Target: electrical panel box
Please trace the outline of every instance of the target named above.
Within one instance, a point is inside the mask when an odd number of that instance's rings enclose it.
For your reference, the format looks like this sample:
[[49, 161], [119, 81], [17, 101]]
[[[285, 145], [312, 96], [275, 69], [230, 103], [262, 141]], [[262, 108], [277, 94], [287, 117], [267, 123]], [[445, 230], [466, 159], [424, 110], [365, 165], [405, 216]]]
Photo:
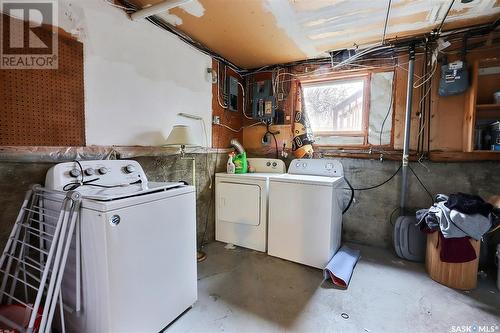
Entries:
[[460, 94], [464, 92], [468, 89], [469, 85], [469, 77], [467, 68], [465, 62], [459, 60], [445, 65], [441, 66], [441, 76], [438, 93], [439, 93], [439, 96], [448, 96]]
[[232, 76], [228, 76], [227, 83], [228, 90], [227, 101], [228, 109], [231, 111], [237, 112], [238, 110], [238, 97], [239, 95], [238, 82], [236, 78]]
[[261, 81], [255, 82], [253, 86], [252, 107], [252, 118], [259, 120], [269, 120], [273, 118], [275, 113], [275, 99], [273, 95], [272, 82], [271, 80]]

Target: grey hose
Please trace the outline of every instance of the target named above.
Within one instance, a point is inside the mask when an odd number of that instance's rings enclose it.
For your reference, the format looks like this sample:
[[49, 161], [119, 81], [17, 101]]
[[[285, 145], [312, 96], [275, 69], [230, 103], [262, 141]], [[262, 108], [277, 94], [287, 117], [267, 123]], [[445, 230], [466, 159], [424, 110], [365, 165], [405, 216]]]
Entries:
[[245, 149], [243, 147], [239, 142], [237, 139], [232, 139], [230, 142], [231, 146], [235, 148], [239, 154], [241, 154], [245, 153]]

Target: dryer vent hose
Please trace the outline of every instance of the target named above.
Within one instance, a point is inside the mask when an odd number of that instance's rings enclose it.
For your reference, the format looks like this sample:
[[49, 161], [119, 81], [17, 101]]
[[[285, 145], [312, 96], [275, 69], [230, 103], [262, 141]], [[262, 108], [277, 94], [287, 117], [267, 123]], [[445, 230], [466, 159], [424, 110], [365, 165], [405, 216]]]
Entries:
[[245, 149], [243, 147], [239, 142], [237, 139], [232, 139], [230, 142], [231, 146], [236, 149], [239, 154], [241, 154], [245, 153]]

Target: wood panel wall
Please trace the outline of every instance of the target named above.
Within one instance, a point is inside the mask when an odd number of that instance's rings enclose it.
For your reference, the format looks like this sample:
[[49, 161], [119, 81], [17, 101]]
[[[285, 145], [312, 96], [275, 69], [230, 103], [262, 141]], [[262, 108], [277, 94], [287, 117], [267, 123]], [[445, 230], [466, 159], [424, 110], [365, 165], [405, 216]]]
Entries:
[[[457, 152], [463, 152], [463, 124], [467, 93], [452, 96], [443, 97], [438, 95], [439, 80], [441, 73], [439, 66], [432, 80], [431, 97], [431, 122], [430, 151]], [[406, 101], [407, 75], [407, 65], [396, 68], [395, 122], [393, 127], [394, 143], [394, 149], [402, 149], [403, 145], [404, 127], [404, 120]], [[466, 58], [469, 69], [474, 60], [494, 57], [500, 55], [500, 45], [496, 46], [468, 51]], [[419, 119], [416, 113], [418, 110], [418, 102], [423, 93], [419, 90], [414, 90], [411, 135], [411, 149], [416, 149]], [[416, 75], [420, 75], [422, 63], [422, 56], [417, 56], [415, 71]], [[451, 54], [447, 57], [450, 62], [460, 58], [460, 54]], [[409, 59], [403, 55], [400, 62], [405, 64]]]
[[[284, 111], [285, 117], [283, 125], [276, 125], [270, 126], [270, 131], [275, 133], [278, 148], [281, 152], [284, 143], [288, 147], [286, 148], [291, 149], [291, 143], [293, 138], [292, 127], [292, 118], [295, 101], [293, 97], [297, 88], [296, 82], [292, 81], [288, 75], [284, 76], [286, 82], [283, 87], [286, 95], [285, 99], [278, 102], [277, 109]], [[254, 155], [267, 155], [275, 157], [276, 144], [271, 136], [269, 142], [263, 145], [262, 140], [267, 130], [266, 125], [260, 125], [243, 129], [243, 144], [248, 151]], [[251, 91], [255, 82], [272, 79], [272, 72], [262, 72], [255, 75], [249, 79], [247, 83], [249, 92]], [[255, 120], [243, 119], [244, 126], [248, 126], [255, 123]], [[247, 99], [248, 109], [251, 105]], [[248, 114], [252, 114], [249, 109]]]
[[[217, 83], [212, 85], [212, 92], [213, 96], [212, 101], [212, 112], [213, 116], [219, 116], [222, 124], [226, 125], [234, 129], [240, 129], [243, 123], [242, 109], [243, 105], [243, 96], [240, 88], [239, 93], [238, 112], [230, 111], [220, 106], [217, 97], [218, 90], [217, 89]], [[229, 148], [231, 139], [235, 138], [242, 142], [243, 136], [243, 132], [242, 130], [236, 133], [224, 127], [212, 124], [212, 146], [215, 148]], [[217, 72], [220, 66], [219, 72], [223, 72], [223, 65], [216, 60], [212, 60], [212, 68]], [[236, 77], [241, 84], [243, 81], [241, 76], [231, 69], [227, 67], [227, 74]], [[218, 80], [223, 79], [219, 75], [218, 76]], [[220, 96], [222, 102], [222, 95], [221, 97]]]
[[[433, 76], [431, 89], [430, 136], [429, 146], [433, 156], [438, 159], [436, 152], [452, 153], [450, 156], [444, 156], [445, 160], [464, 160], [468, 159], [460, 154], [463, 150], [463, 123], [466, 100], [466, 94], [444, 97], [438, 96], [438, 90], [440, 74], [440, 65]], [[392, 149], [400, 151], [403, 146], [407, 80], [408, 57], [402, 54], [398, 59], [398, 66], [392, 69], [395, 73], [395, 88], [393, 122], [393, 144]], [[265, 154], [269, 155], [274, 151], [274, 147], [262, 144], [261, 139], [265, 129], [257, 127], [243, 129], [243, 145], [257, 154]], [[413, 110], [411, 118], [411, 150], [417, 150], [417, 138], [419, 130], [419, 102], [424, 92], [420, 89], [414, 89], [413, 104]], [[466, 58], [469, 65], [476, 59], [498, 56], [500, 49], [500, 44], [495, 44], [469, 51]], [[280, 149], [283, 141], [290, 140], [292, 135], [292, 126], [272, 126], [271, 128], [280, 131]], [[293, 115], [293, 96], [291, 92], [288, 97], [280, 106], [289, 117]], [[417, 55], [415, 73], [421, 76], [423, 61], [423, 55]], [[448, 57], [449, 61], [454, 61], [460, 57], [459, 53], [453, 51]], [[305, 65], [292, 67], [291, 71], [303, 73]], [[379, 69], [374, 69], [381, 71], [391, 70], [387, 63], [381, 63]], [[271, 73], [260, 73], [259, 78], [271, 78]], [[342, 76], [352, 72], [337, 72], [330, 77]], [[319, 68], [307, 64], [309, 71]], [[252, 121], [243, 119], [243, 124], [248, 125]], [[233, 120], [236, 124], [238, 120], [234, 118]]]

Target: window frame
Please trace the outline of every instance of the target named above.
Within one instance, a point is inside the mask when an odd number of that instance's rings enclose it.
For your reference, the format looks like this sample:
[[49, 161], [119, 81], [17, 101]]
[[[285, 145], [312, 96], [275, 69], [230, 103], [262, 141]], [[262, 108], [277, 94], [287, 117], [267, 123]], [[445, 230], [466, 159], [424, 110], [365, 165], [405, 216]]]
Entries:
[[[370, 101], [371, 79], [371, 73], [365, 73], [363, 74], [327, 77], [319, 79], [301, 79], [300, 82], [302, 88], [309, 86], [325, 84], [343, 81], [363, 80], [364, 85], [363, 90], [362, 122], [362, 130], [358, 131], [329, 131], [313, 132], [314, 136], [326, 137], [330, 136], [349, 137], [363, 137], [363, 144], [351, 144], [348, 146], [359, 147], [368, 146], [369, 117], [370, 113]], [[323, 144], [318, 146], [339, 146], [336, 144]]]

